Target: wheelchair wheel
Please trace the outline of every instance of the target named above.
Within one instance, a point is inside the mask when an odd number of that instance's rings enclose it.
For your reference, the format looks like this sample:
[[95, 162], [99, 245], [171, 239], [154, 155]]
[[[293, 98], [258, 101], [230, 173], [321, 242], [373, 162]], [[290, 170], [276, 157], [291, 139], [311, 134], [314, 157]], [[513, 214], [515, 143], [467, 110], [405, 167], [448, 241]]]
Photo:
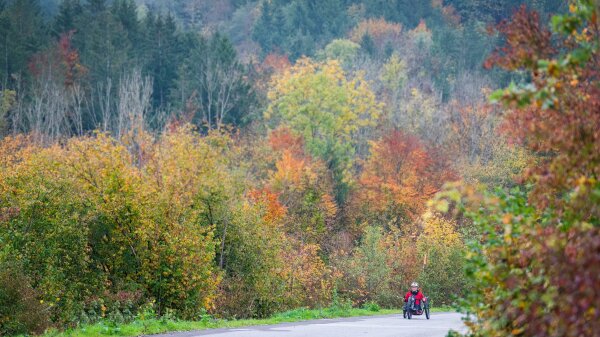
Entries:
[[430, 313], [429, 308], [425, 308], [425, 311], [426, 319], [428, 319], [429, 321], [430, 317]]

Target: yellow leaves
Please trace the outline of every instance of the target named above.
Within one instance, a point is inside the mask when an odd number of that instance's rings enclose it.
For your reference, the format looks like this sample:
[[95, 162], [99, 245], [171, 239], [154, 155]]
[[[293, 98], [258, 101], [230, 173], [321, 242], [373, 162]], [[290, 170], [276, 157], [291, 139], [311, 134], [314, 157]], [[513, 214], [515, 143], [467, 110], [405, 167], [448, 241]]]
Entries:
[[330, 194], [326, 193], [322, 195], [321, 200], [322, 205], [325, 211], [326, 216], [330, 218], [333, 218], [337, 214], [338, 208], [333, 198]]
[[[126, 269], [127, 279], [145, 280], [139, 285], [153, 291], [160, 291], [163, 301], [167, 298], [183, 308], [187, 305], [182, 299], [197, 295], [199, 303], [213, 299], [219, 278], [214, 267], [215, 247], [214, 231], [219, 209], [234, 192], [236, 181], [227, 167], [230, 158], [224, 154], [226, 148], [229, 156], [235, 154], [228, 136], [216, 134], [201, 136], [188, 126], [167, 132], [155, 141], [147, 139], [143, 144], [137, 141], [139, 151], [134, 155], [121, 142], [103, 133], [97, 133], [92, 136], [73, 138], [61, 145], [57, 144], [44, 148], [33, 145], [23, 136], [6, 138], [0, 142], [0, 152], [7, 152], [0, 159], [0, 192], [2, 196], [11, 195], [13, 203], [21, 208], [31, 208], [33, 203], [45, 203], [42, 213], [35, 217], [48, 217], [51, 224], [56, 216], [65, 217], [55, 226], [63, 226], [69, 221], [76, 224], [83, 237], [87, 237], [88, 231], [94, 234], [77, 248], [83, 250], [92, 248], [101, 259], [92, 263], [111, 261], [110, 267], [102, 266], [105, 273], [115, 273]], [[76, 230], [71, 228], [58, 230]], [[111, 278], [120, 278], [115, 274]], [[92, 257], [81, 257], [86, 260]]]
[[588, 308], [583, 316], [589, 319], [593, 319], [591, 318], [595, 317], [597, 309], [594, 307], [592, 306]]
[[280, 272], [282, 277], [287, 285], [285, 296], [291, 307], [306, 306], [327, 303], [333, 287], [333, 278], [329, 269], [319, 256], [320, 246], [313, 244], [305, 244], [289, 239], [288, 248], [283, 252], [285, 261]]
[[310, 181], [315, 180], [315, 175], [308, 168], [304, 159], [297, 159], [289, 150], [285, 150], [281, 159], [276, 162], [276, 170], [272, 177], [273, 183], [277, 186], [299, 186], [305, 177]]
[[3, 168], [0, 172], [6, 172], [13, 171], [20, 162], [25, 162], [32, 154], [41, 150], [41, 148], [33, 144], [32, 136], [19, 134], [15, 136], [8, 136], [0, 140], [0, 168]]
[[577, 11], [577, 7], [575, 3], [571, 2], [569, 5], [569, 10], [571, 13], [575, 13]]
[[376, 102], [374, 93], [370, 90], [364, 78], [360, 75], [348, 81], [340, 64], [337, 60], [332, 60], [322, 63], [316, 63], [307, 58], [302, 58], [289, 70], [274, 78], [268, 97], [271, 103], [264, 116], [268, 119], [279, 116], [294, 129], [302, 134], [308, 142], [315, 137], [315, 129], [320, 129], [346, 139], [360, 127], [372, 126], [381, 114], [382, 106]]
[[387, 63], [384, 64], [380, 77], [381, 81], [385, 84], [388, 89], [393, 92], [398, 92], [404, 85], [407, 80], [407, 67], [406, 62], [394, 53], [390, 58]]
[[455, 229], [455, 224], [437, 215], [430, 213], [425, 213], [422, 218], [423, 224], [423, 228], [422, 239], [428, 241], [432, 246], [439, 247], [446, 247], [457, 246], [461, 244], [461, 238]]
[[401, 24], [388, 22], [382, 18], [377, 19], [369, 19], [361, 21], [349, 34], [351, 40], [356, 43], [360, 43], [364, 35], [368, 35], [372, 38], [375, 44], [379, 49], [383, 48], [386, 42], [394, 42], [400, 39], [402, 32], [402, 28]]

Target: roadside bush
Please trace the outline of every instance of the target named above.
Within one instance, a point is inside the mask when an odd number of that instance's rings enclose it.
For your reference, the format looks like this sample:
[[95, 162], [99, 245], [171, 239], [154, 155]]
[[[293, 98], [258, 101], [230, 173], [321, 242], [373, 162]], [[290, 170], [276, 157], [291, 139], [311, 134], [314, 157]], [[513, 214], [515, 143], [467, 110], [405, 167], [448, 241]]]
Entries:
[[28, 280], [19, 269], [6, 263], [0, 263], [0, 336], [8, 335], [27, 334], [38, 334], [43, 333], [50, 324], [48, 308], [40, 299]]
[[[393, 262], [395, 255], [399, 250], [395, 250], [391, 247], [388, 235], [384, 235], [381, 229], [373, 226], [367, 228], [360, 244], [355, 249], [350, 256], [343, 256], [336, 258], [337, 270], [342, 274], [338, 279], [338, 288], [341, 296], [351, 299], [354, 306], [359, 307], [369, 302], [375, 302], [386, 307], [395, 307], [401, 302], [403, 289], [398, 287], [402, 283], [395, 282], [403, 277], [395, 273], [399, 270]], [[411, 259], [400, 256], [402, 262]]]
[[[561, 229], [550, 224], [557, 216], [554, 210], [548, 209], [541, 212], [527, 201], [528, 192], [519, 189], [491, 194], [474, 193], [468, 190], [463, 191], [466, 212], [480, 229], [481, 239], [471, 241], [467, 254], [466, 265], [467, 276], [474, 285], [461, 302], [462, 309], [472, 315], [467, 322], [473, 336], [496, 337], [511, 335], [522, 336], [595, 336], [600, 326], [600, 313], [595, 308], [595, 301], [600, 295], [600, 230], [598, 226], [581, 220], [578, 216], [563, 216]], [[600, 183], [592, 188], [593, 194], [600, 196]], [[598, 198], [589, 201], [598, 202]]]
[[6, 259], [19, 264], [23, 274], [47, 306], [52, 323], [61, 327], [78, 322], [93, 322], [103, 318], [118, 322], [130, 321], [145, 301], [155, 300], [157, 315], [164, 315], [168, 310], [180, 318], [191, 319], [212, 306], [220, 276], [215, 263], [216, 247], [215, 230], [223, 223], [217, 212], [233, 193], [228, 183], [236, 180], [230, 179], [222, 150], [228, 146], [227, 136], [218, 135], [201, 136], [188, 127], [182, 127], [164, 134], [157, 142], [146, 136], [139, 138], [139, 155], [134, 158], [120, 142], [104, 134], [69, 139], [66, 143], [43, 148], [32, 143], [24, 146], [21, 137], [3, 139], [0, 143], [0, 173], [0, 243], [12, 252]]
[[51, 320], [62, 325], [76, 320], [81, 310], [81, 303], [84, 297], [89, 295], [92, 288], [102, 289], [102, 277], [90, 268], [88, 239], [89, 209], [81, 200], [76, 187], [67, 179], [65, 169], [57, 163], [63, 152], [58, 146], [45, 149], [26, 149], [20, 159], [11, 169], [0, 170], [0, 207], [17, 210], [8, 218], [0, 219], [0, 240], [11, 252], [6, 258], [20, 266], [20, 270], [48, 307]]
[[377, 312], [381, 310], [380, 305], [375, 302], [368, 302], [363, 305], [364, 310], [365, 309], [373, 312]]
[[282, 274], [283, 264], [283, 251], [286, 241], [282, 226], [282, 219], [283, 213], [274, 210], [279, 208], [277, 201], [270, 198], [265, 194], [259, 193], [243, 204], [236, 206], [224, 237], [223, 262], [224, 275], [215, 307], [217, 314], [225, 317], [248, 318], [264, 318], [284, 309], [284, 298], [285, 282]]
[[431, 213], [426, 213], [423, 217], [422, 221], [423, 231], [417, 240], [418, 254], [417, 259], [423, 261], [424, 266], [417, 279], [423, 288], [425, 295], [434, 299], [437, 304], [442, 305], [448, 305], [452, 304], [454, 300], [469, 291], [467, 282], [464, 276], [464, 254], [465, 248], [460, 235], [456, 232], [454, 223], [439, 216]]
[[141, 291], [130, 292], [126, 291], [121, 291], [117, 293], [110, 293], [106, 292], [101, 296], [93, 296], [85, 300], [82, 312], [79, 321], [80, 323], [89, 324], [95, 323], [103, 319], [107, 319], [115, 323], [124, 323], [133, 321], [137, 317], [138, 313], [145, 303], [145, 300]]

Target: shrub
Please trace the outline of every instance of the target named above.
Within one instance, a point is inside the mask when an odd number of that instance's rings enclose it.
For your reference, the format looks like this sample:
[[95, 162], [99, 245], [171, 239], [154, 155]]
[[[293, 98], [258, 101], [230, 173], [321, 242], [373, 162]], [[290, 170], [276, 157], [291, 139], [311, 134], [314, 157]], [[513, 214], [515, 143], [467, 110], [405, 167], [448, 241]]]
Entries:
[[464, 293], [468, 292], [468, 285], [464, 276], [464, 251], [465, 247], [460, 236], [454, 228], [456, 224], [437, 215], [426, 213], [422, 219], [423, 232], [417, 240], [418, 252], [418, 259], [424, 261], [424, 268], [417, 278], [422, 287], [426, 295], [436, 300], [439, 305], [450, 305], [456, 297], [460, 297]]
[[43, 333], [50, 324], [48, 312], [48, 307], [39, 299], [38, 295], [31, 286], [29, 281], [18, 268], [10, 266], [6, 263], [0, 263], [0, 336], [6, 335], [29, 334], [38, 334]]
[[378, 303], [370, 301], [372, 302], [368, 302], [363, 305], [363, 308], [370, 311], [375, 312], [381, 311], [379, 310], [381, 309]]

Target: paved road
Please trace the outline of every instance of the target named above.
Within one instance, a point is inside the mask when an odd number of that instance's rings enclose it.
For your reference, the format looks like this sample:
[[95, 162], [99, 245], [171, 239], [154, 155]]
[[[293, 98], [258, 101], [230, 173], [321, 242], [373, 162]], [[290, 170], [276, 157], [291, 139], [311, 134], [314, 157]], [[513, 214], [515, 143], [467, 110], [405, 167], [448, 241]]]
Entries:
[[426, 320], [424, 316], [416, 316], [411, 320], [403, 319], [401, 315], [396, 315], [320, 320], [264, 326], [228, 329], [219, 329], [155, 335], [152, 337], [204, 337], [208, 336], [219, 337], [347, 337], [369, 336], [376, 337], [444, 337], [450, 329], [464, 331], [464, 326], [461, 320], [461, 315], [456, 313], [432, 313], [430, 320]]

